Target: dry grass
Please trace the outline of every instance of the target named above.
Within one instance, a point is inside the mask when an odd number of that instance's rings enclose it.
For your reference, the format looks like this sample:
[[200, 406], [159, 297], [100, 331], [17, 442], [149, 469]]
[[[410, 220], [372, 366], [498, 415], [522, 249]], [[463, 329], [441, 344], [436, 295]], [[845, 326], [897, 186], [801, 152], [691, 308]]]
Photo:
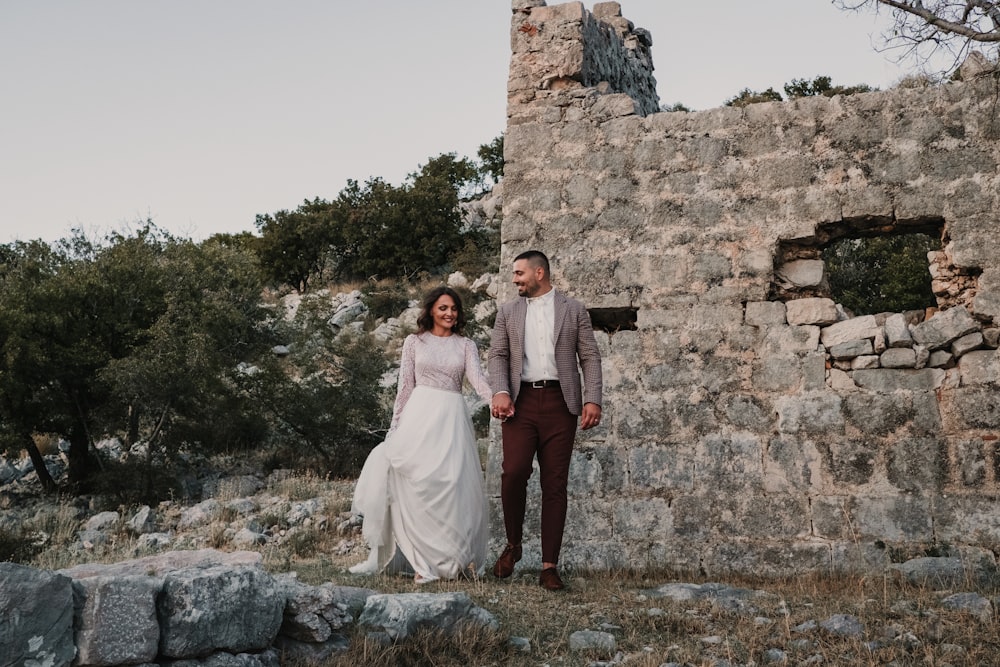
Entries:
[[[886, 581], [810, 576], [788, 581], [754, 582], [731, 579], [726, 583], [769, 591], [774, 596], [754, 603], [756, 612], [738, 614], [721, 610], [708, 601], [679, 603], [645, 596], [640, 591], [672, 581], [693, 581], [689, 578], [663, 573], [595, 573], [568, 577], [569, 590], [554, 594], [537, 587], [534, 572], [515, 577], [513, 581], [440, 582], [419, 587], [399, 578], [376, 577], [364, 583], [384, 592], [437, 592], [462, 590], [499, 619], [502, 629], [497, 633], [463, 634], [453, 638], [431, 633], [386, 648], [366, 640], [366, 628], [355, 628], [351, 649], [327, 664], [532, 665], [551, 664], [586, 665], [615, 658], [602, 652], [571, 652], [568, 637], [577, 630], [601, 630], [614, 635], [622, 664], [654, 667], [670, 662], [696, 666], [766, 664], [765, 651], [784, 649], [789, 664], [858, 665], [994, 665], [1000, 663], [1000, 642], [995, 621], [981, 622], [964, 613], [940, 609], [939, 594], [900, 588]], [[862, 637], [840, 637], [822, 630], [796, 631], [799, 624], [823, 620], [835, 614], [854, 614], [866, 629]], [[528, 639], [529, 650], [522, 652], [508, 643], [510, 636]]]
[[[553, 594], [537, 586], [537, 571], [518, 571], [512, 579], [500, 581], [490, 577], [417, 586], [410, 578], [382, 575], [366, 578], [349, 574], [346, 569], [367, 555], [356, 529], [344, 531], [342, 524], [353, 487], [352, 480], [326, 480], [311, 474], [278, 481], [265, 491], [291, 501], [322, 497], [330, 520], [290, 529], [287, 535], [260, 548], [267, 568], [274, 572], [295, 570], [302, 582], [366, 587], [386, 593], [435, 593], [461, 591], [499, 620], [499, 632], [467, 628], [453, 637], [427, 631], [398, 644], [384, 645], [368, 635], [372, 628], [352, 627], [350, 650], [330, 660], [328, 665], [587, 665], [615, 659], [612, 653], [570, 651], [570, 634], [580, 630], [604, 631], [614, 635], [619, 664], [654, 667], [670, 662], [695, 666], [767, 664], [766, 650], [782, 649], [790, 665], [1000, 665], [1000, 634], [996, 620], [981, 621], [968, 614], [943, 608], [940, 600], [949, 593], [914, 589], [887, 577], [809, 575], [793, 579], [761, 581], [735, 577], [713, 579], [737, 587], [765, 591], [769, 595], [750, 601], [754, 608], [736, 614], [708, 601], [678, 602], [649, 595], [648, 591], [668, 582], [703, 583], [706, 579], [668, 572], [564, 572], [568, 590]], [[38, 515], [38, 524], [26, 528], [48, 531], [47, 547], [31, 563], [51, 570], [86, 561], [112, 562], [135, 557], [135, 540], [123, 532], [84, 554], [60, 548], [56, 542], [69, 542], [81, 520], [70, 507]], [[865, 627], [861, 637], [841, 637], [820, 629], [796, 630], [802, 623], [822, 621], [837, 613], [855, 615]], [[189, 545], [233, 549], [219, 523], [201, 528], [201, 535], [183, 535]], [[970, 586], [962, 588], [992, 598], [998, 591]], [[511, 644], [510, 638], [526, 639], [527, 651]]]

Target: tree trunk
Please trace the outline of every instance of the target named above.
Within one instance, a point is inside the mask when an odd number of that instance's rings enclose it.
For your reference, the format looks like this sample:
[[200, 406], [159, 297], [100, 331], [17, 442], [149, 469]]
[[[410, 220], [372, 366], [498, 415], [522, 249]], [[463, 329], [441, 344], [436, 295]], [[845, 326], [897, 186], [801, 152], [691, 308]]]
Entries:
[[133, 405], [129, 405], [128, 412], [128, 425], [126, 439], [126, 451], [132, 447], [138, 440], [139, 436], [139, 410]]
[[58, 486], [51, 476], [45, 465], [43, 457], [30, 435], [24, 435], [24, 446], [32, 463], [35, 472], [40, 482], [43, 489], [46, 493], [54, 493], [58, 491]]
[[75, 425], [69, 435], [70, 446], [69, 453], [69, 482], [74, 485], [79, 485], [85, 482], [89, 476], [90, 470], [89, 439], [86, 429], [80, 425]]

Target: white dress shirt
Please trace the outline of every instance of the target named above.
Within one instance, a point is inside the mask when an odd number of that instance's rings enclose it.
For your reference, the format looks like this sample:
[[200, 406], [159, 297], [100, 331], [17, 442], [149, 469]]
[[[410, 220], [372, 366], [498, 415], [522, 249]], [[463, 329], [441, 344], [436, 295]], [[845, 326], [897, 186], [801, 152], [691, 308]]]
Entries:
[[550, 289], [547, 293], [537, 297], [527, 298], [527, 308], [525, 321], [524, 354], [521, 377], [521, 381], [558, 380], [558, 372], [555, 360], [554, 335], [554, 289]]

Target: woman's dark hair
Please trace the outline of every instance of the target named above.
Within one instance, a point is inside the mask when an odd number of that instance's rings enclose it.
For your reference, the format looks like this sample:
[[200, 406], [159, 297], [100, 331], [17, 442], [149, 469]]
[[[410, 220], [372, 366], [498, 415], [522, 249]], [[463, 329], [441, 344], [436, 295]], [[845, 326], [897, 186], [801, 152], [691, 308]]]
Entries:
[[418, 333], [423, 333], [432, 330], [434, 325], [432, 310], [433, 306], [441, 296], [447, 295], [453, 299], [458, 311], [456, 321], [452, 328], [452, 333], [461, 334], [466, 324], [466, 319], [461, 299], [458, 293], [450, 287], [440, 286], [427, 293], [422, 301], [420, 314], [417, 320]]

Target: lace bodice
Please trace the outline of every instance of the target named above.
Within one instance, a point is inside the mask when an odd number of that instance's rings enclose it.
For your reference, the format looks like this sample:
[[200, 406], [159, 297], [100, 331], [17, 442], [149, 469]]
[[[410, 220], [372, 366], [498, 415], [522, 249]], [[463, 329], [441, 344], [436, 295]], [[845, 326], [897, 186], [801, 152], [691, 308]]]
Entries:
[[477, 347], [472, 340], [458, 335], [440, 337], [426, 332], [419, 334], [411, 334], [405, 339], [402, 350], [397, 393], [390, 427], [390, 431], [395, 430], [401, 414], [415, 386], [420, 385], [461, 393], [463, 380], [467, 378], [474, 389], [483, 399], [489, 401], [492, 396], [490, 385], [482, 368]]

